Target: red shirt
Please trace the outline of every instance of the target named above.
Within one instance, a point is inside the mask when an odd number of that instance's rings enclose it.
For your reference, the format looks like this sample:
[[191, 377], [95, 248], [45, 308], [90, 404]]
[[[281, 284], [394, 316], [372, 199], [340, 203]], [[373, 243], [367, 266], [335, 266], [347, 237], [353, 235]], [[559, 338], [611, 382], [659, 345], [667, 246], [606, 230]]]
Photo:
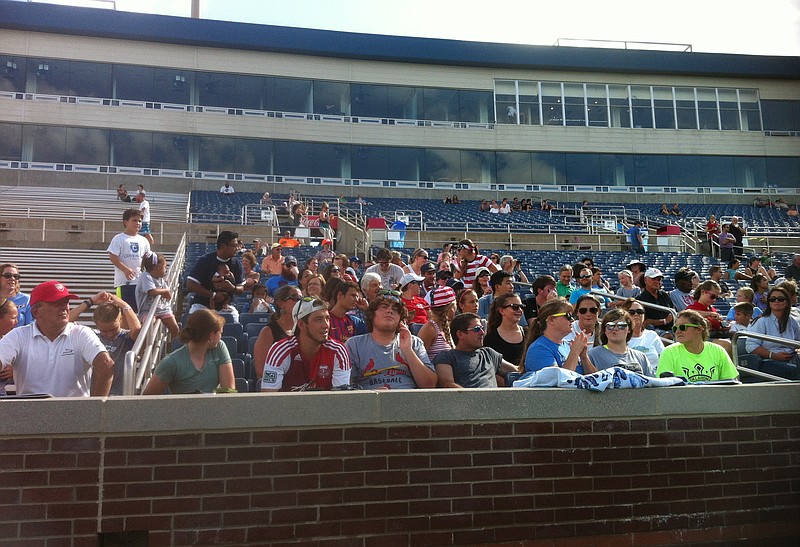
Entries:
[[425, 299], [418, 296], [414, 296], [409, 300], [402, 298], [400, 298], [408, 311], [409, 316], [407, 320], [408, 323], [412, 323], [425, 324], [428, 320], [428, 309], [429, 305]]
[[[716, 308], [712, 306], [706, 306], [697, 302], [696, 302], [686, 307], [686, 309], [705, 312], [710, 312], [717, 313]], [[722, 326], [720, 320], [709, 317], [704, 318], [709, 322], [711, 330], [721, 330]]]
[[297, 337], [291, 336], [273, 344], [267, 355], [262, 382], [262, 389], [279, 389], [283, 391], [290, 391], [294, 388], [308, 384], [308, 389], [329, 390], [334, 386], [348, 384], [350, 379], [350, 364], [349, 353], [342, 344], [334, 340], [326, 340], [319, 349], [316, 355], [309, 359], [302, 355]]

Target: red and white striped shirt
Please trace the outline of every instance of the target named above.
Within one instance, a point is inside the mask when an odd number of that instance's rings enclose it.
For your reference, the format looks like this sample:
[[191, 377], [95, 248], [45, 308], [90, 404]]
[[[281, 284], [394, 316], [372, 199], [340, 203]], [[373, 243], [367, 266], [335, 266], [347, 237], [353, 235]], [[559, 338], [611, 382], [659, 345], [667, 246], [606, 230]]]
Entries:
[[325, 340], [314, 357], [308, 358], [301, 354], [299, 340], [295, 335], [274, 343], [267, 354], [262, 382], [262, 389], [287, 391], [308, 384], [308, 389], [326, 390], [350, 383], [350, 371], [351, 367], [349, 354], [345, 346], [334, 340]]
[[[491, 270], [490, 266], [495, 264], [486, 256], [478, 254], [473, 261], [468, 263], [466, 271], [461, 278], [461, 280], [468, 289], [474, 282], [476, 276], [476, 272], [481, 266]], [[456, 260], [455, 265], [456, 271], [461, 271], [461, 263]]]

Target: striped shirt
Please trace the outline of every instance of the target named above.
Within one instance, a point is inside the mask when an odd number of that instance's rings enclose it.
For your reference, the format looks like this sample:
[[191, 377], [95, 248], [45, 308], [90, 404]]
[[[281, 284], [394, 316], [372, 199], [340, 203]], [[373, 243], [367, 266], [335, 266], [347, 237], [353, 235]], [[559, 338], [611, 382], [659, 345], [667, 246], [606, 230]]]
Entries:
[[[494, 265], [490, 258], [483, 255], [478, 254], [474, 260], [468, 263], [466, 271], [460, 279], [464, 283], [465, 287], [470, 287], [474, 282], [478, 268], [485, 267], [491, 270], [490, 266]], [[456, 262], [455, 265], [456, 271], [461, 271], [461, 266], [460, 262]]]

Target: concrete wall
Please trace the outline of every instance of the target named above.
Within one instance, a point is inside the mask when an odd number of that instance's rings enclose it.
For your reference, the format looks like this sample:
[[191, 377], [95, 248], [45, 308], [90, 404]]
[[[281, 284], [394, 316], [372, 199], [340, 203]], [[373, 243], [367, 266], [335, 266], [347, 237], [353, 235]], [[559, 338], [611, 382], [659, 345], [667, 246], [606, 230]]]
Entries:
[[258, 395], [143, 397], [84, 400], [2, 401], [0, 500], [0, 542], [11, 545], [97, 545], [99, 534], [140, 533], [153, 545], [189, 544], [412, 545], [456, 545], [512, 542], [516, 545], [553, 544], [659, 545], [714, 542], [793, 544], [800, 538], [800, 385], [786, 384], [624, 390], [594, 393], [552, 389], [436, 390]]

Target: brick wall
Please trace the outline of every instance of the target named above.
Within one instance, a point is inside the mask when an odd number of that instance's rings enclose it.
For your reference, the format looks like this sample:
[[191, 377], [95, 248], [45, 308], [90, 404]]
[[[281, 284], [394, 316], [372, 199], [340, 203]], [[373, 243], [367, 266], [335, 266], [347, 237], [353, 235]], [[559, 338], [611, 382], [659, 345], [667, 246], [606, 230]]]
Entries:
[[796, 516], [800, 505], [800, 413], [773, 415], [625, 419], [330, 427], [112, 435], [52, 436], [48, 438], [6, 438], [2, 445], [3, 479], [0, 488], [0, 537], [13, 545], [53, 545], [97, 545], [97, 532], [149, 531], [150, 545], [197, 544], [410, 545], [456, 545], [489, 543], [654, 545], [745, 540], [789, 545], [800, 537]]

